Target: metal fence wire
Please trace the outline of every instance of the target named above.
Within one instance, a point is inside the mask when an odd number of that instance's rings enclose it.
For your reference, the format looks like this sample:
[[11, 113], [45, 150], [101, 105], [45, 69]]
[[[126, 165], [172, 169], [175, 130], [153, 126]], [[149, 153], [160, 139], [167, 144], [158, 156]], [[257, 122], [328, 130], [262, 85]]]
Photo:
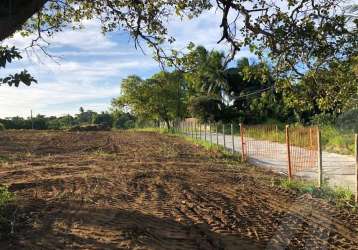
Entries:
[[291, 168], [293, 174], [304, 170], [317, 167], [318, 155], [318, 131], [319, 131], [318, 127], [294, 127], [289, 129], [289, 138], [291, 162]]
[[241, 124], [240, 125], [241, 148], [243, 148], [242, 154], [245, 160], [251, 157], [259, 157], [270, 158], [272, 159], [277, 157], [279, 153], [283, 153], [279, 146], [280, 138], [278, 127], [274, 125], [252, 125], [248, 126]]

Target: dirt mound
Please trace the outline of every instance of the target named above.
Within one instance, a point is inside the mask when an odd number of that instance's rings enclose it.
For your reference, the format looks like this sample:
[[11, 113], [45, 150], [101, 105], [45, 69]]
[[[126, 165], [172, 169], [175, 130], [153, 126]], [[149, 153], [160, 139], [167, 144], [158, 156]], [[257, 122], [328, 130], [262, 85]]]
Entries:
[[[56, 132], [50, 133], [21, 132], [6, 134], [2, 139], [7, 141], [0, 144], [0, 154], [11, 160], [1, 165], [0, 179], [16, 193], [18, 207], [14, 212], [14, 239], [0, 242], [0, 249], [266, 249], [358, 249], [358, 215], [334, 207], [323, 201], [272, 186], [269, 174], [246, 166], [240, 166], [224, 159], [210, 156], [207, 152], [180, 139], [154, 133], [114, 132], [98, 132], [76, 133]], [[25, 151], [17, 151], [18, 157], [13, 154], [17, 145], [30, 144]], [[55, 143], [56, 154], [40, 153]], [[85, 148], [92, 149], [67, 153], [66, 147], [73, 149]]]

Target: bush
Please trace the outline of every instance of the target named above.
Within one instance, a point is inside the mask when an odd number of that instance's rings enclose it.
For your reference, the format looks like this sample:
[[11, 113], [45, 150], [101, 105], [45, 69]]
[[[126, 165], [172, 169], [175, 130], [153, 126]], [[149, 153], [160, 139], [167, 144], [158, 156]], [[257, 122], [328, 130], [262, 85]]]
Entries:
[[322, 141], [323, 149], [327, 151], [332, 152], [343, 154], [349, 154], [353, 155], [354, 153], [354, 137], [352, 133], [351, 132], [347, 133], [344, 133], [340, 130], [335, 127], [331, 126], [323, 126], [325, 127], [321, 127]]
[[322, 113], [317, 115], [316, 115], [311, 118], [311, 123], [315, 125], [321, 125], [319, 126], [330, 125], [334, 125], [336, 122], [337, 117], [334, 115], [326, 113]]
[[14, 200], [14, 195], [10, 192], [8, 191], [7, 187], [2, 186], [1, 188], [0, 186], [0, 240], [1, 240], [8, 237], [11, 233], [12, 225], [11, 219], [13, 211], [12, 210], [9, 206], [9, 203]]
[[222, 120], [223, 112], [225, 108], [224, 105], [221, 100], [218, 99], [214, 97], [206, 96], [198, 96], [200, 97], [196, 97], [191, 100], [189, 106], [189, 110], [193, 117], [197, 118], [198, 119], [202, 122], [210, 122]]
[[127, 113], [121, 115], [117, 118], [116, 118], [113, 124], [114, 129], [115, 128], [122, 129], [127, 129], [134, 128], [135, 126], [135, 120], [133, 116]]
[[107, 113], [103, 112], [102, 113], [93, 115], [92, 118], [92, 123], [96, 125], [103, 125], [107, 127], [112, 127], [113, 119], [111, 115]]
[[0, 123], [0, 131], [4, 131], [5, 129], [5, 128], [4, 124]]
[[336, 123], [338, 128], [342, 130], [356, 132], [354, 133], [358, 133], [358, 109], [353, 109], [346, 112], [339, 116]]

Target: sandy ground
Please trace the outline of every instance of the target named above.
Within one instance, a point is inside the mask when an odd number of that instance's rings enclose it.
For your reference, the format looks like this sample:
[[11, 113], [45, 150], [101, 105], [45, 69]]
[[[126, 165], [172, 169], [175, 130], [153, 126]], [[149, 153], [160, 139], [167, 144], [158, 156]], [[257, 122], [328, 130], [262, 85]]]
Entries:
[[154, 133], [140, 132], [83, 132], [79, 133], [59, 132], [9, 132], [0, 133], [0, 153], [1, 157], [0, 178], [16, 195], [17, 199], [13, 209], [14, 227], [13, 237], [0, 241], [0, 249], [286, 249], [358, 249], [358, 215], [343, 209], [336, 208], [324, 201], [283, 189], [271, 183], [278, 177], [274, 173], [229, 161], [217, 153], [210, 153], [179, 138]]

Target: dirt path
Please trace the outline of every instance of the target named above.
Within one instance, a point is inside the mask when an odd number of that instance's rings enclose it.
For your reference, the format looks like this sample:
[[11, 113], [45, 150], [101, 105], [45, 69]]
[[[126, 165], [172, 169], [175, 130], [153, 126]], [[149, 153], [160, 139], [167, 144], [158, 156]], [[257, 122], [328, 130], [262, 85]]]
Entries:
[[273, 185], [271, 180], [278, 178], [274, 174], [246, 166], [239, 166], [218, 156], [211, 156], [205, 151], [178, 138], [152, 133], [131, 133], [91, 132], [75, 133], [53, 132], [7, 132], [0, 134], [0, 151], [1, 159], [0, 178], [17, 196], [17, 207], [14, 211], [15, 224], [13, 238], [0, 242], [0, 249], [285, 249], [358, 249], [358, 215], [335, 208], [323, 201], [307, 196], [301, 196]]

